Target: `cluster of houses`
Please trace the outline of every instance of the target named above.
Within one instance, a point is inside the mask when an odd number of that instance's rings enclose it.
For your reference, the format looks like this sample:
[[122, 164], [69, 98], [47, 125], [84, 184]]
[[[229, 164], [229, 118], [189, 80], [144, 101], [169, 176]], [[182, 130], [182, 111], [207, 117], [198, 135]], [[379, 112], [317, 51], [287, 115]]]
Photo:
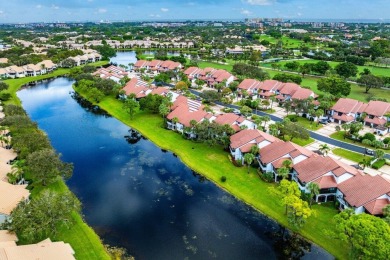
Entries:
[[0, 78], [19, 78], [23, 77], [32, 76], [42, 75], [50, 72], [57, 68], [56, 64], [55, 64], [50, 60], [45, 60], [36, 64], [30, 64], [22, 66], [18, 66], [14, 65], [3, 68], [0, 68]]
[[94, 76], [98, 76], [101, 78], [106, 79], [110, 79], [118, 83], [125, 77], [129, 76], [129, 73], [124, 69], [123, 68], [112, 65], [108, 66], [110, 67], [104, 68], [100, 68], [95, 72], [93, 74]]
[[99, 61], [103, 58], [102, 57], [98, 52], [94, 51], [92, 52], [86, 53], [82, 55], [78, 55], [74, 57], [72, 57], [68, 58], [74, 62], [74, 66], [78, 66], [85, 65], [85, 64]]
[[255, 129], [245, 129], [231, 136], [231, 142], [230, 147], [231, 155], [237, 160], [242, 160], [245, 153], [249, 153], [254, 145], [260, 148], [257, 159], [259, 163], [260, 170], [264, 173], [269, 173], [273, 175], [276, 182], [280, 177], [277, 170], [284, 166], [283, 162], [287, 160], [291, 162], [291, 166], [289, 175], [293, 181], [297, 183], [302, 192], [310, 193], [309, 184], [313, 182], [318, 184], [320, 189], [320, 193], [314, 197], [317, 202], [339, 201], [341, 209], [352, 208], [357, 214], [364, 213], [375, 215], [383, 215], [382, 209], [390, 203], [390, 182], [379, 175], [373, 176], [366, 174], [359, 170], [342, 162], [327, 156], [319, 155], [305, 148], [291, 142], [286, 142], [259, 130]]
[[[148, 39], [146, 40], [126, 40], [122, 42], [115, 40], [106, 40], [106, 43], [111, 47], [115, 49], [144, 48], [160, 48], [165, 49], [172, 48], [185, 49], [194, 48], [195, 46], [194, 41], [157, 41]], [[94, 46], [102, 46], [103, 44], [101, 40], [95, 40], [89, 41], [85, 43], [77, 43], [76, 40], [67, 40], [65, 41], [61, 41], [57, 43], [64, 48], [71, 49], [85, 49]]]
[[285, 83], [275, 80], [271, 80], [259, 81], [255, 79], [245, 79], [238, 85], [238, 89], [242, 95], [244, 91], [253, 98], [269, 99], [271, 96], [275, 97], [278, 102], [282, 103], [283, 101], [292, 100], [304, 100], [312, 98], [315, 105], [320, 104], [315, 100], [318, 96], [313, 91], [309, 89], [303, 88], [297, 84], [288, 82], [289, 83]]
[[0, 259], [5, 260], [11, 260], [34, 259], [47, 259], [70, 260], [75, 260], [74, 254], [75, 253], [70, 245], [61, 241], [57, 242], [52, 242], [49, 238], [40, 242], [36, 244], [22, 245], [19, 246], [16, 244], [18, 240], [17, 236], [5, 230], [0, 230]]
[[[230, 137], [230, 151], [233, 158], [238, 161], [242, 161], [245, 154], [251, 152], [253, 146], [257, 146], [260, 150], [257, 158], [260, 169], [263, 173], [272, 173], [275, 181], [281, 179], [277, 170], [283, 167], [285, 159], [291, 161], [290, 178], [295, 181], [303, 192], [309, 193], [308, 185], [312, 182], [318, 183], [321, 192], [314, 198], [318, 202], [339, 201], [340, 209], [351, 208], [357, 213], [365, 212], [374, 215], [382, 215], [382, 209], [390, 203], [390, 182], [379, 175], [375, 176], [367, 175], [361, 171], [351, 166], [327, 156], [323, 156], [291, 142], [285, 142], [272, 135], [258, 130], [256, 124], [242, 116], [231, 113], [220, 114], [216, 115], [206, 111], [204, 105], [199, 101], [190, 99], [171, 91], [167, 88], [152, 86], [136, 77], [129, 81], [123, 89], [127, 95], [134, 94], [138, 100], [150, 94], [156, 94], [165, 96], [171, 93], [172, 106], [167, 118], [167, 127], [186, 135], [191, 138], [195, 137], [191, 128], [205, 120], [223, 125], [229, 125], [236, 133]], [[261, 98], [273, 96], [280, 100], [316, 98], [316, 94], [293, 83], [284, 83], [273, 80], [267, 80], [263, 82], [247, 79], [240, 84], [240, 88]], [[201, 69], [193, 67], [184, 71], [190, 79], [199, 78], [207, 74]], [[364, 111], [368, 115], [372, 115], [373, 111], [377, 111], [377, 101], [372, 101], [370, 110], [368, 103]], [[334, 107], [338, 107], [338, 102]]]
[[134, 64], [133, 68], [135, 71], [139, 71], [144, 70], [154, 74], [155, 75], [162, 72], [171, 71], [180, 71], [183, 67], [183, 66], [180, 62], [176, 62], [169, 60], [162, 61], [160, 60], [155, 60], [149, 61], [143, 60], [139, 60]]
[[193, 84], [198, 79], [203, 81], [206, 82], [207, 86], [212, 87], [218, 84], [225, 82], [225, 86], [227, 86], [237, 78], [230, 73], [225, 70], [221, 69], [207, 68], [201, 69], [197, 67], [188, 67], [184, 72], [184, 73]]
[[331, 109], [329, 113], [330, 118], [335, 122], [341, 124], [355, 122], [358, 118], [362, 118], [366, 126], [375, 127], [377, 133], [383, 135], [388, 132], [388, 128], [385, 127], [389, 120], [390, 107], [390, 103], [381, 101], [371, 101], [368, 103], [363, 103], [363, 102], [348, 98], [340, 98], [337, 102]]

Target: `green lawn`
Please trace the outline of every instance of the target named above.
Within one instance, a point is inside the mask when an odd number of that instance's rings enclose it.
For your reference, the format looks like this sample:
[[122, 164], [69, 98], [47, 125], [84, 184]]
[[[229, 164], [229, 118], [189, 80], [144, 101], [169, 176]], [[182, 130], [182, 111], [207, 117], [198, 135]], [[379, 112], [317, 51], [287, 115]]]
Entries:
[[318, 122], [311, 121], [308, 119], [300, 116], [294, 115], [292, 115], [286, 116], [291, 119], [291, 118], [295, 118], [297, 120], [296, 123], [300, 125], [309, 130], [315, 131], [322, 128], [323, 125], [321, 124], [316, 123]]
[[[205, 144], [192, 142], [183, 138], [180, 134], [162, 128], [163, 121], [161, 117], [144, 112], [139, 112], [132, 121], [123, 109], [121, 102], [111, 97], [106, 97], [98, 104], [101, 108], [107, 111], [113, 116], [130, 126], [138, 130], [147, 138], [163, 149], [169, 150], [177, 154], [184, 163], [196, 172], [200, 173], [224, 189], [243, 201], [276, 220], [284, 226], [289, 226], [284, 211], [284, 207], [280, 204], [280, 200], [269, 192], [268, 188], [275, 184], [268, 184], [260, 180], [254, 168], [248, 175], [245, 167], [239, 168], [235, 167], [228, 159], [228, 154], [219, 147], [210, 147]], [[316, 216], [310, 218], [304, 228], [299, 231], [302, 235], [318, 244], [340, 259], [346, 259], [348, 254], [345, 249], [347, 245], [331, 238], [327, 235], [326, 230], [332, 229], [332, 218], [338, 211], [334, 208], [315, 205]], [[227, 176], [227, 182], [220, 182], [221, 176]], [[340, 245], [335, 248], [335, 244]]]
[[[50, 238], [56, 241], [63, 241], [70, 244], [75, 252], [76, 259], [84, 259], [88, 260], [101, 259], [111, 259], [104, 247], [102, 242], [94, 230], [85, 223], [81, 215], [74, 212], [72, 216], [75, 224], [69, 229], [62, 227], [59, 231], [56, 237]], [[69, 69], [58, 69], [50, 74], [33, 77], [6, 80], [10, 87], [8, 91], [11, 93], [11, 99], [6, 103], [10, 103], [20, 105], [21, 103], [16, 94], [16, 91], [23, 85], [33, 81], [51, 78], [57, 76], [66, 75], [69, 71]], [[69, 189], [65, 183], [62, 179], [45, 187], [45, 189], [49, 189], [58, 193], [62, 193], [69, 192]], [[39, 192], [44, 188], [42, 186], [37, 186], [32, 190], [31, 197], [38, 196]], [[101, 62], [91, 64], [93, 65], [99, 66], [107, 64], [106, 60]]]
[[202, 61], [198, 63], [199, 68], [203, 68], [210, 67], [217, 69], [223, 69], [227, 71], [231, 72], [233, 68], [233, 65], [231, 64], [223, 64], [212, 62]]
[[[390, 67], [386, 68], [387, 67], [381, 67], [366, 65], [364, 66], [357, 66], [358, 68], [358, 73], [361, 73], [366, 68], [370, 70], [372, 74], [379, 76], [390, 76]], [[309, 59], [307, 60], [298, 60], [296, 61], [300, 64], [309, 63], [314, 64], [312, 63], [316, 63], [320, 60]], [[339, 64], [340, 62], [331, 61], [327, 61], [328, 64], [333, 68]], [[292, 61], [280, 61], [277, 63], [281, 65], [284, 67], [285, 64]], [[271, 67], [271, 64], [269, 63], [263, 63], [262, 66]]]
[[301, 146], [306, 146], [314, 142], [315, 140], [312, 138], [306, 139], [308, 140], [298, 138], [294, 138], [292, 141], [292, 142]]
[[[271, 36], [267, 35], [261, 35], [259, 41], [266, 40], [270, 42], [271, 44], [275, 44], [279, 41], [281, 40], [283, 43], [283, 47], [285, 48], [292, 49], [296, 49], [300, 47], [301, 46], [306, 46], [310, 48], [313, 48], [317, 46], [315, 43], [304, 43], [304, 41], [303, 40], [293, 39], [283, 35], [281, 39], [276, 39]], [[318, 42], [318, 46], [322, 46], [322, 44]]]
[[344, 158], [358, 163], [362, 161], [364, 161], [362, 160], [368, 157], [364, 155], [359, 153], [351, 152], [351, 151], [340, 148], [335, 148], [332, 150], [333, 154], [340, 156]]

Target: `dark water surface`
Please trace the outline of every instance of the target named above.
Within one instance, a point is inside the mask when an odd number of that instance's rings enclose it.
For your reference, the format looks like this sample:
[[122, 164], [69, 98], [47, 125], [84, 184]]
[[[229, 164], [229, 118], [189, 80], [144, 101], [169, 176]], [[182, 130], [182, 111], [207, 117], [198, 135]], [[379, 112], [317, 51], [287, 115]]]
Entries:
[[[298, 255], [302, 245], [311, 248], [309, 243], [293, 238], [287, 239], [283, 229], [276, 223], [237, 200], [210, 182], [195, 174], [170, 152], [163, 151], [151, 142], [143, 139], [135, 134], [130, 138], [129, 128], [117, 120], [101, 114], [71, 96], [71, 81], [65, 78], [59, 78], [20, 91], [18, 95], [28, 113], [48, 135], [54, 147], [62, 154], [65, 161], [74, 163], [74, 176], [67, 182], [71, 189], [79, 197], [83, 204], [83, 212], [87, 221], [107, 244], [124, 247], [138, 259], [273, 259], [282, 258], [280, 251], [287, 251]], [[304, 259], [332, 259], [330, 255], [322, 249], [312, 246], [311, 251], [305, 255]]]

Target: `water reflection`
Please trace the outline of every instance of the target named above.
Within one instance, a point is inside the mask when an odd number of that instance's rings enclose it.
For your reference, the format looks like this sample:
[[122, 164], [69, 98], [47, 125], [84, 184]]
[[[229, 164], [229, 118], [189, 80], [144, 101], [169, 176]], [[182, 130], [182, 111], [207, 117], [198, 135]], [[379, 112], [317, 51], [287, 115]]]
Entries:
[[79, 97], [70, 94], [72, 81], [65, 79], [58, 79], [47, 83], [39, 84], [33, 88], [23, 90], [18, 93], [27, 112], [49, 136], [54, 147], [63, 154], [64, 161], [74, 162], [75, 172], [68, 184], [83, 203], [83, 213], [87, 221], [107, 243], [125, 248], [138, 259], [271, 259], [299, 257], [303, 251], [309, 259], [327, 259], [332, 257], [318, 247], [312, 247], [311, 252], [306, 254], [306, 245], [297, 242], [286, 235], [279, 235], [280, 229], [279, 225], [236, 199], [187, 167], [172, 153], [162, 150], [143, 138], [139, 133], [114, 119], [92, 109]]

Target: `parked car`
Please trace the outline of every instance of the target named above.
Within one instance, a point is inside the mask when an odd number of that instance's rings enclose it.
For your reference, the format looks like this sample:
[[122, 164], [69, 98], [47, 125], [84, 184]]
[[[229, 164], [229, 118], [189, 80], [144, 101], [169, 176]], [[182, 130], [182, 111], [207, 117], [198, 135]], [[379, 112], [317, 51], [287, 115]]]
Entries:
[[234, 109], [233, 112], [233, 113], [237, 115], [241, 115], [241, 113], [238, 109]]
[[326, 119], [321, 119], [319, 122], [322, 124], [326, 125], [327, 124], [331, 122], [330, 120]]
[[365, 152], [366, 154], [370, 155], [374, 155], [374, 151], [370, 149], [367, 149], [366, 147]]

